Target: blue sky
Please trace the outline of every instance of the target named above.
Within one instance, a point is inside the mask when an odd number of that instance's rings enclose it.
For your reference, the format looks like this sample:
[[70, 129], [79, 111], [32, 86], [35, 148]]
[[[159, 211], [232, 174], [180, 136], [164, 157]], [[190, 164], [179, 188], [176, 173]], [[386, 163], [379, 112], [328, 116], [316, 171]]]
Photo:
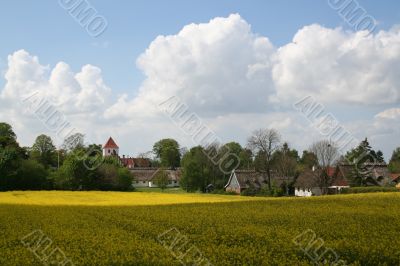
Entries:
[[[75, 71], [88, 62], [102, 68], [105, 81], [118, 92], [124, 92], [135, 93], [143, 79], [143, 74], [135, 67], [135, 60], [148, 46], [156, 36], [175, 34], [185, 25], [192, 23], [202, 23], [219, 16], [227, 16], [232, 13], [238, 13], [252, 26], [253, 31], [269, 38], [274, 45], [280, 45], [290, 42], [296, 32], [305, 25], [316, 23], [332, 28], [340, 26], [347, 28], [352, 28], [324, 1], [303, 0], [295, 1], [284, 0], [274, 1], [238, 1], [233, 0], [213, 1], [209, 0], [201, 1], [186, 1], [180, 0], [158, 1], [88, 1], [107, 19], [108, 27], [102, 35], [96, 38], [89, 36], [83, 28], [59, 5], [58, 1], [45, 0], [41, 1], [2, 1], [2, 14], [0, 18], [0, 31], [3, 37], [0, 46], [0, 56], [2, 65], [4, 69], [7, 56], [18, 49], [24, 49], [40, 57], [42, 64], [54, 64], [60, 61], [67, 61]], [[387, 29], [400, 20], [400, 2], [395, 0], [381, 1], [362, 1], [358, 3], [379, 22], [378, 29]]]
[[[94, 142], [101, 142], [112, 134], [126, 153], [146, 152], [159, 137], [175, 137], [186, 146], [195, 145], [162, 119], [156, 122], [150, 106], [151, 99], [177, 94], [225, 141], [234, 140], [244, 144], [251, 131], [259, 127], [277, 126], [293, 146], [301, 150], [320, 136], [311, 130], [306, 120], [293, 112], [292, 102], [307, 95], [313, 95], [359, 139], [368, 136], [376, 147], [384, 150], [387, 158], [398, 143], [398, 129], [400, 93], [397, 74], [400, 64], [398, 29], [393, 30], [400, 22], [400, 1], [390, 0], [382, 1], [358, 0], [359, 5], [378, 22], [375, 32], [370, 38], [359, 37], [352, 27], [328, 4], [328, 0], [270, 1], [177, 1], [87, 1], [108, 21], [107, 29], [98, 37], [93, 37], [56, 1], [2, 1], [0, 21], [0, 68], [2, 72], [0, 79], [0, 118], [13, 124], [21, 143], [29, 146], [37, 134], [46, 133], [46, 127], [37, 122], [34, 117], [21, 114], [15, 96], [28, 86], [30, 90], [43, 90], [54, 98], [68, 118]], [[73, 96], [67, 98], [64, 88], [70, 85]], [[49, 77], [54, 68], [61, 74]], [[225, 36], [226, 42], [218, 40], [217, 36]], [[204, 53], [204, 57], [196, 55], [199, 49]], [[178, 33], [186, 26], [186, 34]], [[139, 68], [136, 60], [142, 55]], [[8, 83], [5, 77], [6, 72], [10, 75]], [[68, 78], [68, 72], [77, 76]], [[95, 67], [81, 68], [88, 64]], [[9, 68], [8, 61], [15, 62]], [[207, 73], [207, 67], [215, 71]], [[295, 35], [298, 42], [292, 42]], [[247, 73], [240, 72], [247, 67]], [[42, 73], [42, 68], [49, 72]]]

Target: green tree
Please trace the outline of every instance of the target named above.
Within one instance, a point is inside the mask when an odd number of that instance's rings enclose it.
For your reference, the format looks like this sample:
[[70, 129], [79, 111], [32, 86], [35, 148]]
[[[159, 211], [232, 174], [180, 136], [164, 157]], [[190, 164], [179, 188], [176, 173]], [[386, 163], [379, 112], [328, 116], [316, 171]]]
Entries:
[[83, 148], [84, 146], [84, 135], [81, 133], [76, 133], [64, 139], [64, 141], [62, 145], [62, 148], [68, 152], [70, 152], [76, 149]]
[[20, 162], [24, 157], [25, 154], [24, 149], [21, 148], [16, 140], [16, 135], [9, 124], [5, 123], [0, 123], [0, 190], [6, 190], [13, 189], [14, 179], [16, 175], [19, 167]]
[[380, 163], [384, 162], [383, 155], [380, 151], [376, 152], [372, 149], [366, 137], [359, 145], [346, 153], [345, 158], [347, 162], [353, 166], [349, 178], [352, 185], [356, 186], [379, 185], [377, 181], [374, 178], [372, 174], [373, 165], [376, 163]]
[[253, 158], [253, 154], [251, 150], [246, 148], [245, 148], [239, 153], [240, 163], [240, 169], [253, 169], [254, 165]]
[[312, 152], [305, 150], [304, 150], [299, 162], [299, 169], [300, 167], [301, 171], [308, 170], [306, 169], [311, 170], [313, 167], [318, 165], [318, 159], [316, 155]]
[[16, 173], [16, 176], [13, 181], [13, 189], [29, 190], [52, 189], [51, 181], [47, 179], [48, 173], [42, 164], [41, 164], [35, 160], [27, 159], [29, 160], [21, 160], [20, 165]]
[[166, 170], [161, 168], [156, 174], [154, 177], [154, 182], [157, 186], [163, 190], [168, 187], [169, 182], [169, 178], [168, 174]]
[[182, 167], [183, 167], [181, 183], [183, 188], [187, 191], [194, 191], [199, 190], [203, 191], [209, 183], [211, 179], [210, 176], [210, 172], [208, 166], [208, 159], [205, 152], [204, 148], [200, 146], [197, 146], [190, 149], [190, 151], [186, 153], [182, 159]]
[[130, 171], [126, 168], [120, 167], [119, 169], [118, 167], [117, 176], [118, 174], [117, 184], [116, 188], [121, 191], [131, 191], [133, 188], [132, 184], [133, 182], [133, 176]]
[[389, 163], [389, 166], [388, 166], [391, 173], [400, 173], [400, 146], [393, 151], [392, 156]]
[[[240, 161], [240, 157], [241, 153], [243, 150], [242, 146], [238, 143], [236, 142], [230, 142], [225, 144], [218, 148], [217, 149], [217, 156], [218, 156], [217, 160], [213, 160], [222, 162], [218, 164], [218, 168], [222, 167], [225, 172], [229, 173], [236, 168], [240, 168], [242, 162]], [[230, 173], [226, 175], [229, 177]], [[222, 174], [222, 171], [218, 171], [221, 172]]]
[[173, 139], [162, 139], [154, 144], [153, 147], [153, 152], [160, 161], [161, 167], [175, 168], [180, 166], [180, 161], [181, 157], [180, 152], [179, 145], [177, 141]]
[[279, 134], [277, 130], [271, 129], [261, 129], [254, 131], [248, 140], [248, 146], [252, 151], [258, 155], [258, 161], [260, 161], [263, 169], [266, 171], [268, 180], [268, 189], [271, 190], [272, 188], [271, 179], [272, 157], [273, 154], [279, 147], [281, 139]]
[[297, 150], [293, 149], [290, 149], [288, 144], [284, 143], [281, 148], [274, 152], [273, 157], [273, 163], [274, 167], [281, 178], [285, 181], [282, 187], [285, 191], [288, 196], [289, 193], [289, 184], [297, 174], [298, 164], [299, 158]]
[[358, 146], [352, 149], [346, 153], [345, 158], [350, 164], [354, 164], [357, 165], [367, 163], [385, 162], [383, 160], [383, 155], [381, 151], [375, 152], [371, 147], [369, 143], [367, 138], [365, 138]]
[[333, 178], [332, 176], [328, 175], [328, 169], [336, 164], [339, 158], [339, 153], [338, 148], [336, 144], [330, 140], [322, 140], [313, 143], [310, 147], [309, 150], [317, 156], [318, 162], [318, 170], [312, 172], [315, 176], [316, 183], [321, 190], [323, 194], [328, 193], [328, 188], [332, 182]]
[[31, 157], [41, 163], [45, 168], [52, 166], [54, 167], [57, 166], [57, 154], [56, 149], [51, 138], [49, 136], [42, 134], [37, 137], [32, 147], [31, 152]]
[[86, 157], [85, 150], [76, 150], [69, 153], [66, 157], [63, 164], [58, 171], [56, 177], [55, 183], [57, 187], [63, 189], [80, 190], [84, 190], [91, 189], [94, 183], [94, 172], [86, 167], [84, 161]]

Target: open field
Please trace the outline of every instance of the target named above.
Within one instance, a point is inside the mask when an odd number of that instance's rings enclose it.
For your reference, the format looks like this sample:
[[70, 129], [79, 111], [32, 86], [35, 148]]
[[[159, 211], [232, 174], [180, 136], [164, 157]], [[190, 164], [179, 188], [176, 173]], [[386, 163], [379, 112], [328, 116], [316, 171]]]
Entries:
[[244, 201], [249, 201], [260, 200], [260, 199], [248, 197], [233, 197], [228, 195], [206, 194], [184, 193], [168, 193], [146, 192], [101, 192], [91, 191], [87, 192], [69, 191], [31, 191], [27, 192], [21, 191], [16, 191], [14, 192], [0, 192], [0, 204], [47, 205], [74, 205], [97, 206], [122, 206], [127, 205], [131, 206], [150, 205], [165, 205], [174, 204], [197, 203], [214, 203], [221, 202]]
[[[292, 241], [296, 236], [310, 229], [323, 241], [323, 246], [332, 250], [349, 265], [399, 265], [400, 251], [400, 193], [380, 193], [306, 198], [262, 199], [231, 196], [187, 194], [135, 193], [101, 192], [8, 192], [0, 194], [0, 265], [39, 265], [49, 251], [58, 248], [76, 265], [181, 265], [191, 258], [201, 258], [204, 266], [206, 261], [214, 265], [310, 265], [313, 261]], [[43, 245], [33, 248], [31, 238], [21, 239], [33, 231], [42, 233], [51, 240], [51, 248], [45, 249]], [[171, 245], [171, 240], [184, 239], [178, 243], [182, 245]], [[179, 202], [187, 204], [175, 204]]]

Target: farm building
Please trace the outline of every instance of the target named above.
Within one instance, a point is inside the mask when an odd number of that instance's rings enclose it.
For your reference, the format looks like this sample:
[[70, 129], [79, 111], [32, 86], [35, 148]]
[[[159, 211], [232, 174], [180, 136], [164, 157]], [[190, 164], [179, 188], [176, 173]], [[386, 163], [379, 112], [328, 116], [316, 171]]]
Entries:
[[390, 176], [393, 183], [394, 185], [395, 183], [396, 187], [400, 189], [400, 173], [391, 173]]
[[[322, 183], [320, 178], [322, 174], [321, 170], [307, 170], [300, 174], [295, 184], [295, 196], [306, 196], [319, 195], [323, 194], [323, 189], [330, 194], [340, 193], [341, 190], [350, 186], [351, 177], [355, 166], [352, 164], [341, 164], [336, 167], [328, 167], [327, 172], [328, 180], [330, 180], [330, 185], [326, 187], [318, 184]], [[388, 170], [387, 165], [383, 163], [366, 163], [361, 166], [365, 174], [365, 181], [367, 185], [380, 186], [399, 184], [400, 180], [400, 175], [391, 175]]]
[[[160, 168], [133, 168], [129, 171], [133, 174], [134, 178], [133, 185], [135, 187], [157, 187], [157, 186], [154, 181], [154, 179], [158, 171], [160, 171]], [[167, 170], [164, 171], [166, 171], [168, 175], [169, 183], [166, 187], [179, 187], [179, 184], [181, 173], [180, 169], [170, 170], [171, 169]]]
[[[365, 181], [367, 185], [378, 186], [392, 185], [395, 184], [393, 178], [391, 178], [387, 164], [383, 163], [365, 163], [359, 167], [361, 171], [365, 172]], [[351, 180], [351, 176], [354, 169], [356, 167], [352, 164], [341, 164], [337, 167], [339, 167], [340, 172], [347, 180]]]
[[328, 167], [326, 171], [326, 180], [330, 180], [329, 185], [325, 186], [321, 185], [323, 183], [321, 176], [324, 174], [322, 170], [313, 168], [312, 170], [307, 170], [300, 174], [295, 183], [295, 196], [304, 197], [312, 196], [317, 195], [322, 195], [324, 191], [330, 194], [334, 194], [339, 193], [344, 188], [348, 188], [349, 186], [348, 182], [338, 167]]
[[147, 158], [135, 158], [123, 155], [124, 156], [120, 157], [119, 152], [119, 147], [113, 139], [111, 136], [103, 146], [103, 156], [114, 156], [118, 158], [123, 166], [129, 168], [127, 169], [132, 169], [138, 167], [144, 167], [146, 168], [151, 167], [151, 163], [149, 159]]
[[[266, 172], [258, 172], [255, 170], [233, 170], [227, 183], [225, 186], [225, 191], [232, 192], [240, 193], [247, 189], [252, 188], [259, 191], [262, 187], [268, 186], [268, 178]], [[286, 182], [291, 182], [294, 178], [280, 178], [275, 172], [271, 172], [271, 182], [273, 186], [280, 187]]]
[[[133, 187], [157, 187], [154, 182], [154, 178], [157, 173], [160, 169], [158, 168], [151, 167], [151, 161], [147, 158], [135, 158], [123, 155], [121, 158], [119, 155], [119, 147], [111, 136], [103, 146], [103, 156], [114, 156], [118, 158], [122, 166], [127, 167], [134, 176]], [[168, 172], [169, 183], [166, 187], [179, 187], [179, 182], [181, 174], [180, 168], [173, 170], [169, 169], [164, 171]]]

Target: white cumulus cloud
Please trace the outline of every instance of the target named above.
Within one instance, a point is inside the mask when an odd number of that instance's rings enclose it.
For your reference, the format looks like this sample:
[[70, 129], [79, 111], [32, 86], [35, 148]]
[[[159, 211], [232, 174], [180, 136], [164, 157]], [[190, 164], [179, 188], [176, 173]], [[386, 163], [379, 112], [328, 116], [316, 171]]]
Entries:
[[176, 35], [159, 35], [137, 59], [137, 66], [146, 76], [135, 97], [128, 97], [128, 92], [114, 101], [111, 88], [105, 84], [100, 68], [89, 64], [84, 66], [77, 72], [72, 70], [66, 62], [59, 62], [53, 67], [41, 64], [38, 58], [24, 50], [19, 50], [8, 56], [8, 66], [5, 73], [5, 85], [0, 94], [0, 119], [12, 123], [19, 136], [29, 135], [27, 143], [31, 144], [35, 135], [47, 131], [34, 117], [20, 111], [20, 102], [23, 97], [37, 91], [48, 97], [84, 134], [92, 134], [97, 142], [111, 135], [121, 139], [122, 150], [138, 152], [149, 150], [154, 142], [160, 137], [175, 137], [188, 145], [193, 144], [157, 107], [160, 103], [173, 96], [177, 96], [213, 130], [224, 141], [236, 140], [244, 144], [251, 131], [257, 128], [275, 127], [281, 131], [284, 138], [297, 147], [306, 148], [315, 140], [323, 137], [299, 114], [293, 110], [292, 104], [310, 94], [319, 102], [330, 106], [329, 111], [335, 115], [340, 105], [358, 106], [362, 114], [372, 105], [383, 110], [373, 118], [365, 114], [361, 119], [348, 122], [345, 126], [360, 139], [367, 136], [374, 140], [376, 145], [384, 148], [387, 154], [396, 143], [399, 132], [398, 124], [400, 113], [398, 108], [391, 108], [400, 102], [400, 27], [367, 36], [362, 32], [347, 32], [340, 28], [333, 29], [314, 24], [303, 27], [293, 36], [293, 41], [280, 47], [275, 47], [268, 38], [255, 33], [249, 24], [238, 13], [225, 17], [217, 17], [206, 23], [185, 25]]
[[400, 102], [400, 47], [400, 28], [394, 27], [388, 31], [381, 31], [374, 35], [365, 36], [364, 32], [345, 32], [341, 28], [331, 29], [317, 25], [310, 25], [299, 30], [294, 37], [292, 42], [279, 48], [276, 54], [276, 60], [273, 67], [273, 78], [275, 83], [276, 95], [273, 99], [276, 101], [285, 102], [311, 95], [323, 102], [333, 103], [338, 102], [352, 104], [387, 104]]

